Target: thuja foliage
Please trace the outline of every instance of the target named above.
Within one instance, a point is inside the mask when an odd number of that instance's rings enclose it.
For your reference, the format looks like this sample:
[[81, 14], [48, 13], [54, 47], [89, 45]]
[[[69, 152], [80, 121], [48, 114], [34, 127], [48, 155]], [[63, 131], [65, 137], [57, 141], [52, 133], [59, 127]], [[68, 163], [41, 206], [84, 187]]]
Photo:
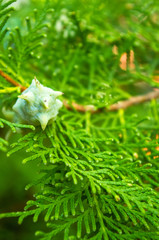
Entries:
[[[0, 18], [1, 40], [0, 69], [26, 88], [35, 74], [44, 85], [63, 92], [65, 97], [71, 106], [72, 101], [85, 105], [94, 105], [99, 111], [94, 114], [90, 112], [80, 113], [76, 109], [70, 110], [63, 107], [58, 116], [56, 121], [49, 125], [44, 131], [39, 127], [24, 125], [14, 122], [14, 116], [10, 121], [0, 117], [0, 125], [7, 135], [7, 124], [14, 133], [21, 127], [21, 134], [11, 145], [9, 139], [4, 136], [0, 140], [0, 150], [7, 151], [7, 156], [11, 155], [14, 160], [18, 151], [22, 152], [21, 160], [23, 164], [28, 164], [32, 161], [37, 162], [37, 179], [26, 186], [26, 190], [37, 186], [34, 198], [26, 202], [25, 208], [15, 212], [1, 213], [0, 218], [11, 217], [17, 217], [20, 224], [27, 216], [32, 216], [34, 222], [38, 221], [40, 215], [48, 228], [45, 232], [40, 229], [35, 232], [38, 238], [45, 240], [59, 239], [70, 240], [80, 239], [87, 240], [113, 240], [138, 239], [147, 240], [159, 238], [159, 200], [158, 189], [159, 185], [158, 154], [158, 131], [159, 127], [158, 106], [158, 101], [156, 100], [125, 110], [121, 109], [115, 112], [105, 111], [103, 107], [107, 107], [120, 100], [126, 99], [133, 95], [142, 94], [152, 90], [152, 87], [158, 87], [156, 79], [158, 64], [158, 32], [153, 30], [158, 28], [158, 2], [148, 0], [144, 1], [121, 1], [119, 6], [119, 1], [86, 1], [66, 1], [40, 2], [32, 1], [26, 9], [16, 10], [11, 16], [13, 9], [12, 5], [13, 1], [0, 1]], [[14, 86], [1, 77], [0, 87], [2, 111], [8, 112], [7, 116], [12, 116], [11, 108], [15, 102], [20, 91], [19, 87]], [[126, 70], [120, 67], [121, 55], [126, 52], [128, 59], [131, 51], [136, 55], [133, 64], [133, 70], [128, 60]], [[14, 18], [16, 25], [11, 24]], [[12, 29], [7, 29], [10, 24]], [[116, 47], [116, 53], [112, 50]]]

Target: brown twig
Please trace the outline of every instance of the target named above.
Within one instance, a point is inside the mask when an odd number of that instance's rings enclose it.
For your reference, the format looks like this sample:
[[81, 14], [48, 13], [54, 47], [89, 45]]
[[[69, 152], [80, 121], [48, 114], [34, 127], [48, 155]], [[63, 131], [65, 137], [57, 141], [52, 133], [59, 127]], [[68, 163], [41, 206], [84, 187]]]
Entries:
[[109, 107], [109, 111], [115, 111], [121, 109], [125, 109], [133, 105], [141, 103], [152, 100], [153, 99], [159, 98], [159, 89], [157, 89], [155, 88], [154, 90], [144, 95], [143, 95], [132, 97], [127, 100], [122, 101], [114, 104]]
[[133, 105], [141, 103], [152, 100], [153, 99], [159, 98], [159, 89], [154, 89], [154, 91], [152, 91], [144, 95], [143, 95], [132, 97], [127, 100], [121, 101], [117, 103], [113, 104], [108, 108], [102, 108], [97, 110], [96, 111], [95, 106], [91, 105], [87, 105], [85, 106], [78, 104], [74, 102], [71, 103], [73, 104], [69, 104], [67, 100], [65, 100], [63, 101], [64, 105], [67, 109], [71, 110], [75, 109], [80, 112], [85, 112], [90, 111], [92, 113], [96, 113], [102, 110], [109, 111], [116, 111], [120, 109], [125, 109]]
[[22, 92], [27, 88], [18, 83], [5, 73], [1, 70], [0, 71], [0, 75], [9, 82], [15, 86], [20, 87], [21, 91]]
[[66, 100], [63, 100], [63, 103], [66, 108], [70, 110], [76, 109], [74, 110], [81, 112], [85, 112], [90, 111], [92, 113], [96, 113], [98, 110], [95, 109], [95, 106], [91, 105], [84, 105], [86, 106], [78, 104], [74, 102], [73, 101], [70, 105], [68, 101], [69, 100], [64, 99]]
[[[92, 113], [96, 113], [102, 110], [111, 111], [116, 111], [120, 109], [125, 109], [133, 105], [141, 103], [152, 100], [153, 99], [159, 98], [159, 89], [154, 88], [154, 90], [144, 95], [143, 95], [132, 97], [127, 100], [121, 101], [117, 103], [113, 104], [108, 108], [96, 109], [95, 106], [91, 105], [81, 105], [74, 102], [71, 103], [71, 104], [67, 101], [69, 100], [63, 100], [63, 103], [66, 108], [70, 110], [72, 110], [74, 109], [80, 112], [85, 112], [89, 111]], [[9, 82], [15, 86], [16, 86], [20, 87], [21, 91], [22, 92], [27, 88], [18, 83], [2, 71], [0, 69], [0, 75]]]

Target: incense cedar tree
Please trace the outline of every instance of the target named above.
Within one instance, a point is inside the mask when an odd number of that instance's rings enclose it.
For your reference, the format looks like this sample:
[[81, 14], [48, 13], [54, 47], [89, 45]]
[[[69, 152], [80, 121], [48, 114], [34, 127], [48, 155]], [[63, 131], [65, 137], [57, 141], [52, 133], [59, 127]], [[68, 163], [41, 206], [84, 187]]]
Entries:
[[[17, 159], [24, 164], [30, 165], [34, 163], [34, 179], [24, 188], [34, 194], [26, 202], [24, 208], [19, 206], [10, 211], [1, 211], [0, 216], [2, 224], [9, 217], [17, 217], [19, 224], [27, 222], [28, 232], [32, 221], [39, 223], [39, 228], [33, 230], [29, 239], [54, 240], [144, 240], [159, 240], [159, 166], [158, 162], [159, 150], [158, 145], [159, 123], [159, 101], [153, 97], [146, 102], [135, 105], [131, 104], [129, 108], [120, 107], [110, 111], [113, 104], [130, 99], [137, 99], [138, 95], [144, 97], [151, 92], [158, 91], [158, 71], [159, 63], [158, 59], [159, 49], [158, 41], [159, 13], [159, 2], [154, 0], [144, 0], [120, 1], [116, 0], [108, 1], [104, 0], [84, 1], [73, 0], [57, 1], [38, 1], [33, 0], [17, 7], [14, 0], [6, 1], [0, 0], [0, 101], [1, 113], [0, 124], [1, 128], [0, 150], [9, 168]], [[59, 111], [55, 121], [42, 128], [27, 119], [28, 124], [22, 124], [14, 120], [12, 108], [21, 92], [29, 87], [34, 76], [38, 78], [41, 84], [56, 91], [63, 92], [58, 101], [63, 101], [64, 105]], [[15, 175], [15, 185], [20, 184]], [[11, 156], [8, 161], [4, 156]], [[13, 199], [9, 199], [11, 207]]]

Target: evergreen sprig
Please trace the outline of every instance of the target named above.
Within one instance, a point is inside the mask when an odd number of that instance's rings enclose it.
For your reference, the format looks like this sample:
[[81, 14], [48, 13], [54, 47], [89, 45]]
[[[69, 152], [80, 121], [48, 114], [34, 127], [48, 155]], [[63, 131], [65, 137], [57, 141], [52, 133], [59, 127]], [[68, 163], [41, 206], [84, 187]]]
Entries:
[[[35, 130], [35, 127], [31, 125], [27, 125], [16, 123], [12, 123], [4, 119], [0, 118], [0, 128], [4, 128], [4, 125], [7, 125], [10, 129], [12, 132], [13, 133], [18, 132], [16, 131], [20, 128], [25, 129], [30, 129]], [[8, 141], [2, 138], [0, 138], [0, 149], [1, 151], [5, 151], [8, 149], [6, 148], [8, 145]], [[10, 133], [9, 131], [8, 133]]]
[[4, 3], [3, 4], [3, 0], [1, 0], [0, 3], [0, 42], [1, 42], [9, 30], [9, 28], [4, 28], [4, 27], [6, 24], [11, 15], [9, 14], [15, 9], [12, 7], [10, 7], [11, 4], [17, 1], [15, 0], [11, 0]]
[[[39, 54], [37, 53], [36, 49], [43, 45], [43, 38], [46, 38], [45, 30], [48, 26], [47, 21], [47, 14], [53, 10], [49, 8], [49, 3], [46, 3], [45, 7], [40, 11], [37, 11], [37, 9], [34, 9], [34, 18], [32, 21], [31, 17], [26, 16], [25, 21], [26, 22], [25, 31], [21, 30], [19, 26], [16, 26], [14, 29], [10, 30], [10, 31], [7, 43], [5, 51], [5, 55], [1, 53], [0, 65], [1, 69], [8, 73], [16, 79], [20, 83], [27, 85], [27, 80], [25, 80], [22, 76], [21, 71], [25, 69], [25, 63], [26, 63], [28, 59], [34, 59], [39, 58]], [[15, 8], [11, 7], [6, 9], [6, 11], [2, 12], [2, 16], [6, 18], [5, 24], [7, 20], [6, 14]], [[8, 1], [8, 2], [0, 7], [5, 8], [11, 4], [16, 1]], [[4, 33], [6, 34], [9, 30], [8, 28], [5, 28], [1, 34], [1, 35], [5, 36]], [[11, 91], [14, 91], [13, 87]], [[18, 24], [21, 25], [22, 23]], [[4, 23], [3, 26], [5, 25]]]
[[[158, 195], [151, 187], [151, 185], [158, 186], [157, 180], [158, 170], [149, 163], [145, 164], [131, 156], [127, 148], [137, 148], [137, 144], [130, 144], [118, 140], [118, 143], [112, 142], [112, 138], [94, 138], [88, 134], [83, 128], [71, 123], [67, 120], [62, 120], [58, 119], [52, 126], [48, 126], [45, 133], [39, 129], [24, 136], [11, 146], [14, 148], [7, 154], [9, 155], [23, 148], [32, 155], [23, 159], [23, 163], [39, 159], [38, 161], [41, 167], [41, 177], [33, 184], [40, 185], [40, 191], [35, 196], [35, 200], [28, 201], [24, 212], [5, 214], [1, 214], [0, 217], [11, 216], [20, 216], [19, 223], [21, 223], [26, 216], [33, 215], [33, 221], [36, 222], [40, 214], [44, 211], [44, 219], [52, 230], [48, 233], [37, 233], [43, 239], [51, 239], [61, 231], [64, 235], [64, 239], [68, 239], [69, 233], [71, 228], [75, 228], [76, 232], [77, 238], [88, 239], [125, 239], [125, 235], [132, 239], [136, 239], [134, 233], [136, 230], [143, 240], [147, 235], [147, 231], [153, 230], [152, 234], [149, 239], [152, 239], [159, 234], [155, 230], [158, 225], [158, 215], [159, 199]], [[138, 143], [139, 148], [145, 146]], [[145, 178], [150, 182], [145, 184]], [[147, 144], [146, 148], [153, 145]], [[26, 187], [27, 190], [31, 185]]]
[[[156, 1], [122, 1], [121, 6], [117, 9], [118, 1], [88, 1], [87, 7], [80, 0], [77, 11], [77, 1], [72, 0], [47, 2], [41, 11], [37, 3], [37, 10], [31, 5], [26, 15], [24, 27], [22, 23], [8, 31], [9, 15], [13, 9], [11, 5], [14, 1], [4, 1], [0, 0], [0, 37], [1, 41], [0, 68], [24, 87], [28, 86], [31, 81], [32, 75], [38, 74], [37, 78], [48, 87], [64, 92], [69, 102], [75, 101], [80, 104], [87, 105], [93, 104], [98, 111], [93, 114], [89, 112], [80, 113], [74, 109], [62, 109], [56, 120], [43, 131], [38, 127], [16, 123], [0, 118], [0, 125], [3, 129], [3, 137], [7, 132], [9, 127], [14, 134], [18, 128], [22, 128], [20, 134], [10, 142], [0, 138], [0, 150], [4, 151], [9, 143], [10, 148], [6, 155], [15, 158], [20, 150], [22, 164], [36, 164], [38, 172], [38, 177], [26, 186], [26, 190], [32, 188], [35, 193], [32, 199], [27, 201], [24, 210], [9, 213], [1, 213], [0, 218], [11, 217], [18, 217], [20, 225], [26, 217], [32, 216], [34, 222], [46, 222], [47, 231], [40, 229], [35, 233], [40, 239], [47, 240], [59, 239], [70, 240], [80, 239], [85, 240], [154, 240], [159, 238], [158, 224], [159, 220], [158, 208], [159, 210], [158, 144], [159, 114], [158, 101], [153, 99], [148, 103], [125, 110], [121, 109], [115, 112], [103, 112], [102, 108], [135, 95], [151, 91], [152, 87], [158, 87], [158, 82], [154, 81], [158, 62], [158, 33], [151, 30], [158, 27], [157, 16], [159, 9]], [[12, 85], [1, 77], [0, 90], [2, 98], [2, 107], [12, 107], [21, 89]], [[128, 60], [125, 71], [120, 66], [121, 57], [125, 54], [129, 58], [132, 51], [135, 55], [132, 71]], [[115, 46], [117, 53], [112, 52]]]

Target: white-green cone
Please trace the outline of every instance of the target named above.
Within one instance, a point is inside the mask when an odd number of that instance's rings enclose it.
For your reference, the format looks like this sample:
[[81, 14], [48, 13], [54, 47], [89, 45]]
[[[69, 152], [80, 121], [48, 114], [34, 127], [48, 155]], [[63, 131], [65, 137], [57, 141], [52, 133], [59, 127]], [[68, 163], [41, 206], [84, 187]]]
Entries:
[[32, 124], [36, 126], [40, 124], [43, 130], [46, 128], [47, 124], [49, 124], [55, 120], [59, 110], [62, 106], [63, 105], [61, 101], [56, 98], [64, 93], [61, 92], [52, 90], [53, 89], [43, 86], [37, 79], [33, 79], [31, 85], [20, 95], [19, 95], [17, 100], [13, 107], [13, 109], [17, 114], [19, 119], [24, 123]]

